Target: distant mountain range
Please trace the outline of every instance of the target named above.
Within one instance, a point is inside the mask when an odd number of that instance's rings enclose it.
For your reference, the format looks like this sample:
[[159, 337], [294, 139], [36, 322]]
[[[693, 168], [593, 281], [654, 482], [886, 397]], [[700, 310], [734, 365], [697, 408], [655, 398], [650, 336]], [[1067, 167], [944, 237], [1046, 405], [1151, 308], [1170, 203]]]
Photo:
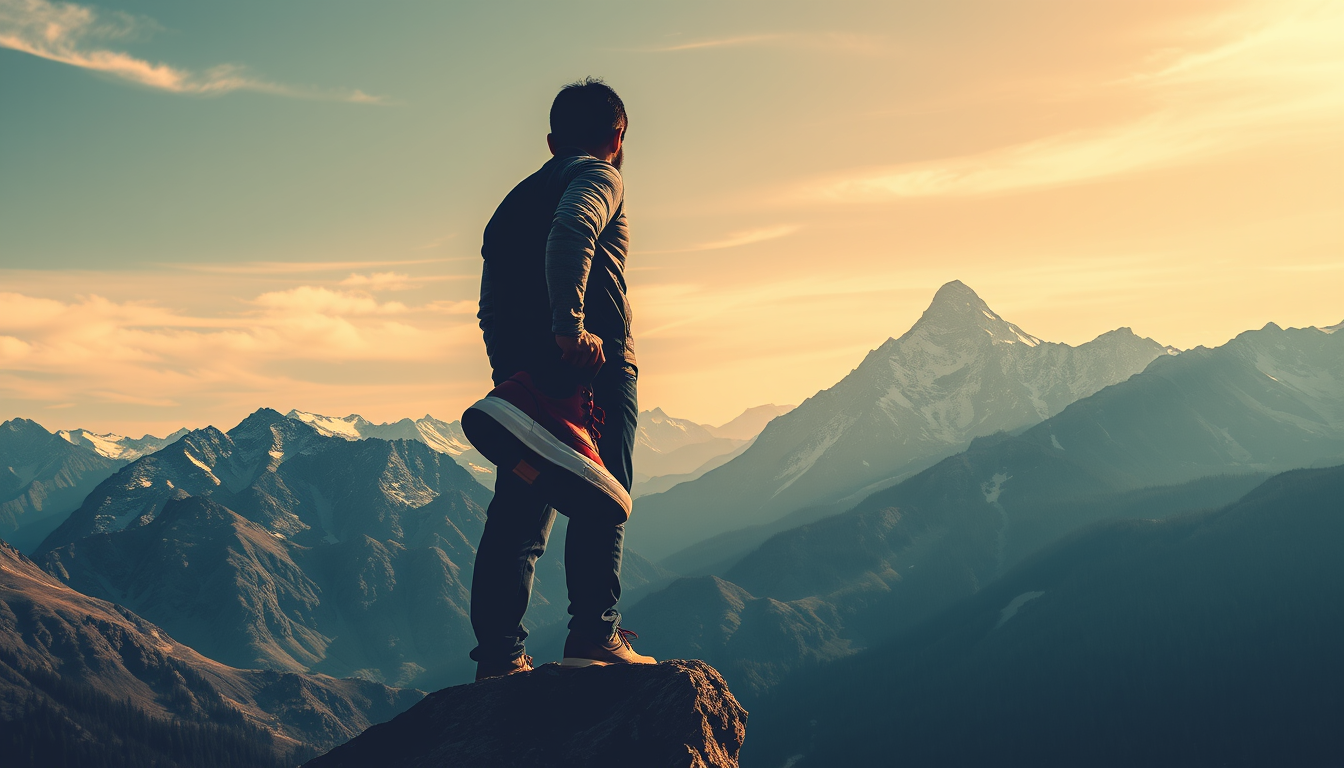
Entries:
[[[700, 478], [638, 500], [628, 531], [631, 544], [657, 559], [720, 534], [775, 522], [795, 511], [852, 497], [851, 505], [873, 490], [893, 484], [966, 447], [974, 437], [1030, 426], [1059, 412], [1071, 403], [1136, 374], [1156, 358], [1174, 354], [1175, 350], [1121, 328], [1078, 347], [1042, 341], [994, 313], [967, 285], [954, 281], [941, 287], [919, 321], [899, 339], [889, 339], [840, 382], [771, 422], [744, 453]], [[770, 534], [766, 530], [760, 537], [740, 544], [739, 555]]]
[[[764, 405], [752, 408], [718, 428], [668, 416], [660, 408], [640, 413], [635, 451], [635, 495], [658, 491], [697, 477], [716, 466], [755, 437], [770, 419], [789, 410], [789, 406]], [[417, 440], [451, 457], [485, 487], [493, 488], [495, 467], [472, 446], [462, 431], [459, 421], [445, 422], [428, 415], [416, 420], [406, 418], [390, 423], [376, 424], [356, 414], [334, 417], [294, 410], [285, 415], [309, 425], [324, 435], [352, 440], [372, 438]]]
[[669, 416], [660, 408], [641, 412], [634, 455], [635, 477], [634, 497], [661, 492], [677, 484], [695, 479], [740, 454], [771, 420], [789, 411], [793, 407], [770, 404], [748, 409], [719, 428]]
[[109, 433], [101, 434], [82, 429], [60, 430], [55, 434], [72, 444], [86, 447], [105, 457], [117, 460], [132, 461], [162, 448], [186, 434], [189, 430], [182, 428], [162, 438], [147, 434], [138, 439]]
[[[470, 573], [490, 493], [450, 458], [418, 440], [372, 438], [356, 441], [326, 436], [304, 422], [262, 408], [226, 433], [212, 427], [192, 431], [162, 450], [131, 463], [100, 484], [34, 555], [46, 570], [81, 592], [125, 605], [208, 656], [232, 665], [364, 677], [402, 686], [437, 687], [469, 676], [471, 664], [465, 653], [474, 645], [468, 620]], [[565, 617], [562, 558], [553, 555], [540, 560], [529, 623], [536, 627]], [[623, 580], [631, 590], [661, 576], [661, 570], [627, 550]]]
[[1226, 508], [1168, 518], [1099, 524], [1045, 549], [943, 614], [890, 642], [817, 670], [801, 672], [752, 706], [752, 731], [743, 754], [744, 763], [773, 766], [932, 765], [1134, 766], [1139, 765], [1340, 765], [1344, 760], [1339, 724], [1344, 714], [1344, 572], [1339, 553], [1344, 537], [1344, 466], [1281, 473]]
[[421, 692], [391, 689], [365, 680], [337, 680], [329, 677], [231, 668], [203, 656], [124, 607], [80, 594], [55, 580], [10, 546], [0, 542], [0, 748], [34, 765], [184, 766], [225, 765], [287, 766], [350, 738], [371, 724], [391, 718], [421, 699]]
[[352, 440], [372, 438], [417, 440], [440, 452], [450, 456], [484, 486], [494, 488], [494, 466], [472, 446], [463, 433], [459, 421], [445, 422], [428, 415], [416, 420], [405, 418], [393, 423], [375, 424], [356, 414], [343, 417], [333, 417], [292, 410], [285, 416], [305, 423], [324, 435]]
[[[705, 658], [725, 670], [731, 684], [767, 684], [790, 667], [836, 656], [896, 634], [974, 593], [1035, 551], [1081, 527], [1103, 519], [1157, 517], [1230, 503], [1273, 472], [1344, 462], [1344, 335], [1312, 328], [1284, 330], [1272, 325], [1242, 334], [1219, 349], [1199, 349], [1155, 360], [1144, 372], [1072, 404], [1061, 413], [1015, 436], [1003, 433], [975, 440], [969, 449], [859, 503], [853, 510], [779, 533], [719, 575], [674, 584], [626, 611], [632, 621], [649, 628], [649, 652], [677, 656], [705, 649]], [[744, 631], [754, 638], [749, 644], [732, 641]], [[759, 648], [777, 648], [776, 658], [761, 655]], [[716, 626], [722, 629], [718, 641], [704, 633]]]
[[124, 459], [102, 455], [89, 446], [76, 444], [48, 431], [32, 420], [18, 418], [0, 423], [0, 508], [0, 538], [30, 553], [97, 485], [126, 463]]

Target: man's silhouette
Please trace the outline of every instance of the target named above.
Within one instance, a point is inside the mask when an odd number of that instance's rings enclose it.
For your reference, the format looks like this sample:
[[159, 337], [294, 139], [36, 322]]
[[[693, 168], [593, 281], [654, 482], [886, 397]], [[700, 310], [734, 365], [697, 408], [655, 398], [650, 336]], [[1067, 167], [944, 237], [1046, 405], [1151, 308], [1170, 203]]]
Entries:
[[470, 656], [478, 662], [477, 679], [531, 669], [522, 621], [530, 598], [535, 562], [543, 553], [558, 509], [569, 517], [564, 557], [571, 617], [563, 664], [653, 663], [654, 659], [634, 653], [617, 611], [625, 517], [629, 515], [633, 448], [637, 426], [636, 364], [624, 273], [628, 244], [621, 165], [628, 118], [619, 95], [600, 80], [588, 79], [563, 87], [552, 104], [547, 142], [554, 157], [508, 193], [485, 228], [479, 317], [496, 389], [464, 414], [463, 424], [476, 447], [498, 465], [495, 494], [477, 553], [472, 588], [471, 617], [478, 644]]

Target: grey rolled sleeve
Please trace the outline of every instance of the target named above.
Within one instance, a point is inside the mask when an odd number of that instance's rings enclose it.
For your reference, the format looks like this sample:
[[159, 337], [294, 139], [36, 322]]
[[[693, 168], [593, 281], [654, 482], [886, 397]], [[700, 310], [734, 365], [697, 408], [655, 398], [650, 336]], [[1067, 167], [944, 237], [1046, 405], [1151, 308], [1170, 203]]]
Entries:
[[575, 175], [569, 183], [556, 209], [547, 243], [545, 257], [546, 277], [552, 315], [552, 332], [557, 335], [578, 337], [584, 330], [584, 296], [594, 253], [601, 233], [619, 212], [623, 202], [623, 183], [619, 171], [609, 164], [594, 158], [583, 158], [575, 163]]

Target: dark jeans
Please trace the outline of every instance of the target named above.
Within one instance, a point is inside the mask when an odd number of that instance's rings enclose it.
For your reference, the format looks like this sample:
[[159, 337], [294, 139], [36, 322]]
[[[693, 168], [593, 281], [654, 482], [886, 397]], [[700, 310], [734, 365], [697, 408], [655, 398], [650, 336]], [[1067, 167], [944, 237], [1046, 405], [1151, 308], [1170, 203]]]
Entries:
[[[471, 621], [478, 645], [469, 655], [478, 662], [508, 661], [522, 654], [528, 633], [521, 623], [530, 599], [536, 559], [544, 554], [557, 511], [512, 473], [497, 473], [494, 497], [488, 508], [486, 525], [476, 554], [471, 595]], [[621, 616], [615, 607], [621, 595], [620, 576], [624, 526], [594, 524], [563, 510], [569, 518], [564, 552], [571, 632], [600, 642], [610, 637]], [[636, 369], [627, 363], [611, 362], [603, 366], [592, 383], [595, 405], [605, 411], [605, 423], [597, 446], [607, 469], [629, 490], [632, 484], [632, 456], [637, 427]]]

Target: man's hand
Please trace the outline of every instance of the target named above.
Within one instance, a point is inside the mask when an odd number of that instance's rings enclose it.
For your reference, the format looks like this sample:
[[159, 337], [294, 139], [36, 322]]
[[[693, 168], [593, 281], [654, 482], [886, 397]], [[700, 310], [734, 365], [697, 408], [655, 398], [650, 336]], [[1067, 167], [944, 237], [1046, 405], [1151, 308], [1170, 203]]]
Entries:
[[584, 369], [600, 367], [605, 361], [601, 339], [584, 330], [579, 337], [556, 335], [555, 339], [562, 352], [563, 361], [575, 367]]

